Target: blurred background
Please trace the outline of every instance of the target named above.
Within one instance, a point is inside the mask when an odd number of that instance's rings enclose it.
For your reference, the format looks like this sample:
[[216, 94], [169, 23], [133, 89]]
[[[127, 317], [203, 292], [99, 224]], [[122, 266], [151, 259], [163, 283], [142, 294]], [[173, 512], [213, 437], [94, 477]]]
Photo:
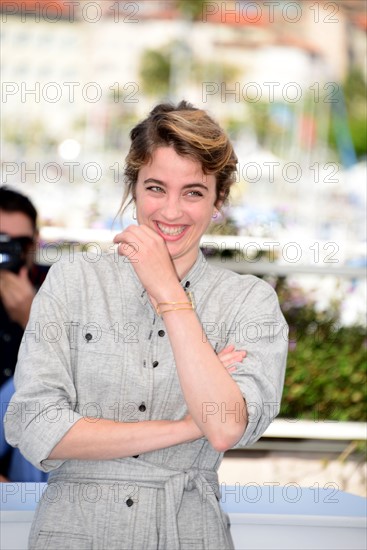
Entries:
[[204, 2], [200, 0], [142, 1], [29, 1], [1, 3], [2, 109], [1, 182], [28, 195], [39, 210], [41, 234], [40, 263], [52, 263], [67, 246], [111, 249], [112, 238], [118, 229], [132, 222], [130, 213], [116, 219], [123, 191], [123, 169], [131, 127], [159, 101], [185, 99], [210, 112], [230, 133], [239, 159], [238, 178], [229, 204], [201, 242], [209, 259], [231, 269], [264, 277], [276, 288], [290, 328], [289, 361], [280, 424], [250, 450], [228, 452], [221, 473], [226, 482], [294, 482], [311, 485], [317, 483], [366, 495], [365, 431], [366, 410], [366, 137], [366, 3], [361, 0], [309, 1], [250, 1]]

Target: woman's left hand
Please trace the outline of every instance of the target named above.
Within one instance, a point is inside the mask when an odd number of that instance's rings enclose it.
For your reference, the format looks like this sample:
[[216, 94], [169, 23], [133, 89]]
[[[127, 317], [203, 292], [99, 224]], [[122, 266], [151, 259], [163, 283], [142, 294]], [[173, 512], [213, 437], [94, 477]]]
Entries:
[[236, 350], [234, 345], [231, 344], [222, 350], [218, 353], [218, 357], [224, 367], [229, 372], [235, 372], [236, 368], [233, 363], [242, 362], [246, 355], [246, 350]]
[[149, 294], [151, 296], [158, 301], [164, 299], [162, 292], [166, 292], [170, 289], [173, 290], [179, 286], [179, 281], [165, 242], [159, 235], [146, 225], [131, 225], [114, 237], [114, 243], [118, 243], [118, 253], [128, 259], [133, 267], [142, 284]]

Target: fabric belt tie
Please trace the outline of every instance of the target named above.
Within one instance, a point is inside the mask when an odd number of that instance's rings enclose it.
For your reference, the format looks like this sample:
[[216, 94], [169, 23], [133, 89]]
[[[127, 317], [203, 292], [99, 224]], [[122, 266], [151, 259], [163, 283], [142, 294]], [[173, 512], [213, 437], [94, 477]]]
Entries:
[[[226, 529], [217, 498], [218, 494], [213, 485], [213, 479], [210, 483], [203, 473], [199, 470], [192, 469], [170, 476], [164, 484], [165, 498], [166, 521], [161, 517], [161, 533], [165, 535], [159, 540], [159, 550], [166, 550], [169, 548], [175, 550], [180, 550], [180, 541], [178, 531], [177, 517], [185, 490], [190, 491], [196, 488], [200, 496], [202, 506], [203, 528], [203, 539], [205, 544], [208, 539], [208, 524], [205, 503], [207, 502], [212, 508], [217, 518], [220, 535], [218, 542], [218, 548], [224, 548], [228, 546], [228, 540], [226, 534]], [[205, 550], [207, 550], [206, 543]]]
[[[59, 480], [73, 482], [94, 482], [99, 481], [105, 483], [109, 481], [122, 482], [128, 481], [144, 487], [163, 489], [165, 494], [164, 507], [165, 514], [161, 513], [159, 529], [160, 533], [158, 550], [180, 550], [180, 540], [178, 530], [178, 522], [177, 518], [185, 491], [198, 490], [201, 502], [203, 522], [203, 538], [205, 550], [209, 550], [207, 546], [208, 534], [208, 520], [207, 516], [208, 506], [211, 507], [217, 519], [218, 533], [219, 537], [217, 541], [218, 548], [228, 547], [228, 539], [223, 515], [218, 501], [220, 497], [217, 471], [193, 468], [182, 471], [160, 466], [148, 461], [127, 458], [122, 461], [109, 461], [108, 464], [115, 464], [119, 467], [110, 472], [108, 466], [103, 472], [103, 460], [96, 469], [93, 462], [92, 474], [86, 474], [85, 467], [78, 472], [75, 461], [65, 462], [60, 470], [54, 470], [49, 477], [49, 483]], [[127, 467], [125, 472], [123, 466], [123, 462]]]

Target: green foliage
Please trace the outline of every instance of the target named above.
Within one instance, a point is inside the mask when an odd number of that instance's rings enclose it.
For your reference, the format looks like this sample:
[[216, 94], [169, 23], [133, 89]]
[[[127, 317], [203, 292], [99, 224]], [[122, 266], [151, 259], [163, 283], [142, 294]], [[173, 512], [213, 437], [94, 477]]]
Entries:
[[[169, 94], [172, 75], [177, 79], [181, 74], [191, 82], [198, 84], [205, 81], [224, 82], [229, 85], [235, 81], [238, 76], [238, 68], [233, 65], [213, 61], [204, 63], [194, 58], [191, 50], [189, 44], [183, 41], [176, 40], [167, 44], [159, 50], [149, 49], [144, 52], [141, 58], [140, 65], [140, 79], [143, 93], [154, 96], [167, 97]], [[179, 60], [185, 60], [184, 65], [180, 67]]]
[[176, 0], [177, 5], [183, 16], [194, 20], [198, 20], [202, 19], [202, 13], [203, 15], [205, 0]]
[[22, 155], [27, 151], [38, 148], [45, 151], [53, 150], [57, 145], [57, 140], [50, 133], [40, 120], [30, 120], [27, 122], [23, 122], [23, 125], [15, 124], [10, 119], [7, 123], [2, 123], [2, 130], [3, 140], [7, 142], [12, 143], [17, 146]]
[[170, 77], [170, 58], [169, 51], [163, 49], [161, 50], [146, 50], [143, 54], [141, 59], [140, 74], [140, 80], [142, 85], [143, 91], [149, 95], [159, 95], [164, 96], [168, 93]]
[[[366, 155], [367, 151], [367, 128], [366, 105], [366, 83], [363, 75], [361, 71], [354, 67], [349, 72], [344, 82], [342, 87], [347, 115], [347, 121], [350, 134], [357, 157], [362, 157]], [[336, 133], [338, 130], [335, 124], [331, 124], [329, 131], [329, 141], [331, 146], [336, 150]]]
[[357, 156], [365, 156], [367, 152], [367, 137], [366, 96], [366, 81], [361, 71], [356, 68], [352, 68], [349, 73], [344, 83], [344, 92], [347, 111], [348, 112], [349, 124], [352, 139], [356, 152]]
[[201, 83], [205, 81], [217, 83], [224, 83], [228, 89], [232, 83], [234, 83], [239, 74], [238, 67], [230, 64], [219, 63], [214, 61], [202, 63], [196, 60], [193, 64], [192, 69], [194, 78], [197, 83]]
[[281, 282], [277, 289], [283, 312], [290, 328], [288, 361], [280, 416], [284, 417], [316, 420], [366, 421], [366, 376], [367, 352], [365, 328], [360, 326], [345, 327], [339, 325], [336, 307], [327, 312], [317, 312], [312, 304], [306, 302], [299, 291], [295, 298], [294, 293]]
[[258, 141], [260, 145], [264, 145], [269, 133], [270, 126], [269, 105], [261, 100], [259, 103], [249, 103], [248, 108], [250, 114], [248, 123], [251, 125], [256, 132]]

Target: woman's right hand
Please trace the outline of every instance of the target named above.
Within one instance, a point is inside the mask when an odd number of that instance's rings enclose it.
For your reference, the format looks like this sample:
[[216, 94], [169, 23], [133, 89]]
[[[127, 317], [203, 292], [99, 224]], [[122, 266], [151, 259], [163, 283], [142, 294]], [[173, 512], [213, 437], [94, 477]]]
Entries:
[[[114, 237], [113, 242], [118, 244], [118, 253], [128, 259], [149, 296], [154, 298], [158, 302], [170, 300], [175, 300], [177, 292], [182, 293], [186, 300], [185, 295], [181, 286], [166, 244], [163, 238], [148, 226], [142, 224], [140, 225], [130, 225], [123, 231]], [[180, 297], [176, 300], [180, 301]]]

